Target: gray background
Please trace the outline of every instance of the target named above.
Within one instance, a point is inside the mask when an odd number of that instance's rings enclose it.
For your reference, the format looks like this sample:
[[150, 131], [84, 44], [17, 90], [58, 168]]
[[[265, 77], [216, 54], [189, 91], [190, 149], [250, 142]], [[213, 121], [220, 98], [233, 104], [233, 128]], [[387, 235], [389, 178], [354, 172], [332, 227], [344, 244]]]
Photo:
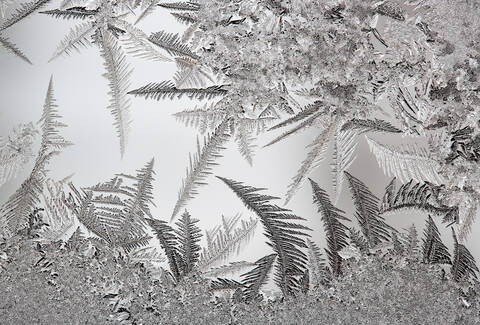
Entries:
[[[151, 208], [154, 216], [166, 220], [170, 218], [187, 164], [189, 152], [195, 152], [197, 131], [176, 121], [172, 114], [185, 109], [195, 107], [198, 103], [187, 99], [157, 101], [131, 97], [131, 115], [133, 122], [125, 156], [120, 160], [119, 146], [111, 115], [108, 109], [108, 82], [102, 75], [104, 71], [103, 62], [97, 47], [91, 47], [47, 63], [57, 45], [75, 21], [56, 20], [45, 15], [36, 14], [10, 28], [6, 33], [29, 57], [35, 65], [30, 66], [0, 48], [0, 136], [7, 136], [13, 126], [21, 122], [37, 121], [40, 117], [49, 79], [53, 74], [55, 95], [62, 119], [69, 126], [62, 130], [63, 137], [75, 143], [51, 161], [49, 176], [56, 179], [75, 173], [72, 180], [78, 187], [91, 185], [108, 180], [116, 173], [133, 173], [155, 156], [155, 171], [154, 194], [156, 207]], [[265, 149], [260, 148], [277, 134], [268, 134], [259, 138], [253, 168], [241, 157], [233, 143], [229, 143], [223, 157], [217, 161], [221, 164], [214, 168], [214, 174], [242, 181], [252, 186], [269, 188], [268, 194], [283, 197], [292, 178], [298, 169], [307, 152], [305, 148], [317, 134], [318, 130], [311, 129]], [[245, 219], [253, 215], [243, 207], [238, 198], [220, 181], [211, 175], [208, 179], [209, 185], [201, 188], [197, 197], [189, 202], [187, 207], [193, 217], [198, 218], [202, 229], [209, 229], [220, 222], [221, 215], [232, 216], [240, 211]], [[355, 176], [367, 184], [380, 198], [389, 179], [382, 172], [369, 150], [364, 138], [360, 138], [356, 153], [358, 157], [349, 170]], [[175, 70], [175, 63], [159, 63], [135, 59], [128, 55], [127, 60], [135, 69], [131, 77], [131, 89], [153, 82], [171, 79]], [[307, 219], [310, 227], [314, 229], [313, 240], [325, 248], [324, 234], [320, 216], [313, 204], [310, 186], [306, 182], [287, 206], [297, 214]], [[138, 25], [148, 34], [162, 29], [171, 32], [180, 32], [185, 29], [166, 10], [158, 10]], [[271, 252], [265, 241], [262, 228], [259, 223], [255, 236], [238, 257], [230, 259], [253, 261]], [[399, 229], [408, 227], [412, 222], [416, 224], [421, 235], [427, 214], [409, 211], [387, 215], [387, 222]], [[330, 148], [323, 163], [310, 177], [316, 181], [333, 196], [330, 172], [331, 152]], [[0, 201], [2, 204], [28, 176], [33, 165], [32, 160], [19, 175], [0, 188]], [[348, 188], [344, 186], [338, 205], [354, 221], [353, 206]], [[475, 224], [468, 245], [476, 260], [480, 262], [479, 227]], [[440, 229], [448, 246], [452, 245], [450, 230], [440, 225]], [[59, 4], [54, 1], [46, 8], [54, 8]], [[278, 204], [283, 204], [283, 198]]]

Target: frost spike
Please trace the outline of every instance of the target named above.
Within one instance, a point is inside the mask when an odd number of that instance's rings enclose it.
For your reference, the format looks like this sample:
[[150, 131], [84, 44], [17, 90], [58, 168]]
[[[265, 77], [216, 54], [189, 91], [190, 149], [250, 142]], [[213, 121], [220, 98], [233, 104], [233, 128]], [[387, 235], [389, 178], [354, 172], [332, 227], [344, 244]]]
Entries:
[[217, 176], [221, 180], [240, 198], [246, 207], [256, 213], [263, 225], [265, 230], [265, 235], [268, 239], [267, 244], [271, 247], [278, 256], [278, 262], [275, 266], [275, 271], [274, 280], [276, 284], [281, 290], [284, 296], [291, 295], [298, 291], [300, 285], [297, 277], [303, 275], [306, 265], [307, 257], [301, 250], [301, 248], [308, 248], [303, 237], [309, 237], [309, 234], [303, 232], [311, 229], [300, 224], [288, 222], [288, 220], [298, 221], [306, 219], [290, 213], [292, 211], [277, 206], [269, 202], [278, 198], [269, 195], [257, 193], [265, 189], [248, 186], [233, 180]]
[[412, 179], [419, 181], [428, 181], [437, 184], [443, 184], [443, 178], [438, 172], [440, 169], [439, 163], [429, 157], [427, 151], [423, 148], [419, 148], [415, 145], [405, 148], [399, 150], [380, 143], [379, 142], [368, 137], [366, 137], [370, 149], [376, 158], [379, 165], [387, 176], [394, 176], [399, 180], [404, 183]]
[[24, 3], [20, 5], [22, 6], [18, 9], [0, 25], [0, 31], [5, 30], [5, 29], [10, 27], [28, 16], [48, 3], [51, 0], [36, 0], [38, 1], [33, 1], [29, 3]]
[[289, 186], [288, 191], [286, 195], [285, 204], [287, 204], [291, 199], [300, 186], [302, 185], [305, 179], [311, 171], [317, 167], [320, 162], [324, 159], [324, 154], [328, 148], [328, 144], [333, 135], [336, 128], [336, 121], [332, 121], [329, 127], [318, 135], [316, 139], [308, 147], [312, 148], [303, 162], [292, 182]]
[[0, 216], [5, 219], [7, 228], [15, 233], [26, 221], [28, 216], [39, 202], [40, 197], [45, 179], [46, 167], [52, 157], [60, 153], [60, 150], [72, 144], [65, 140], [59, 133], [59, 128], [67, 126], [57, 120], [61, 117], [58, 113], [53, 95], [53, 77], [51, 77], [49, 83], [42, 115], [38, 123], [41, 123], [42, 137], [39, 151], [33, 168], [30, 175], [0, 209]]
[[313, 193], [313, 200], [318, 207], [318, 212], [320, 212], [327, 238], [328, 249], [325, 249], [329, 260], [332, 274], [336, 276], [341, 275], [341, 267], [343, 259], [338, 252], [349, 245], [347, 241], [349, 237], [347, 233], [348, 229], [345, 225], [340, 222], [341, 220], [348, 221], [351, 220], [344, 216], [344, 211], [337, 208], [332, 204], [326, 192], [315, 182], [311, 179], [309, 179]]
[[368, 188], [364, 183], [347, 172], [345, 171], [346, 178], [348, 179], [350, 189], [353, 197], [356, 210], [356, 215], [355, 215], [360, 226], [363, 234], [369, 244], [369, 248], [372, 248], [381, 242], [390, 240], [390, 235], [389, 230], [395, 230], [386, 224], [383, 217], [380, 216], [379, 204], [379, 200]]
[[184, 207], [187, 201], [195, 197], [198, 193], [197, 188], [205, 184], [204, 180], [212, 173], [212, 167], [216, 165], [215, 160], [221, 156], [220, 151], [224, 149], [223, 145], [227, 142], [229, 135], [227, 134], [228, 120], [224, 120], [216, 129], [214, 133], [205, 138], [203, 148], [201, 148], [197, 138], [197, 151], [194, 156], [190, 155], [190, 164], [187, 170], [187, 175], [182, 181], [182, 185], [178, 195], [178, 198], [171, 216], [170, 222], [173, 220], [181, 208]]
[[475, 260], [468, 249], [463, 245], [458, 242], [458, 241], [454, 230], [452, 226], [452, 234], [454, 241], [454, 256], [452, 262], [451, 274], [452, 274], [454, 280], [458, 282], [465, 278], [472, 277], [478, 280], [477, 273], [480, 272], [476, 265]]
[[250, 271], [241, 275], [243, 279], [242, 284], [246, 287], [243, 291], [243, 296], [246, 302], [254, 300], [259, 299], [259, 291], [262, 286], [266, 283], [268, 279], [268, 275], [272, 268], [274, 262], [278, 254], [271, 254], [261, 258], [255, 262], [256, 267]]
[[0, 45], [21, 59], [29, 64], [33, 64], [32, 63], [22, 51], [16, 47], [16, 45], [11, 42], [10, 41], [8, 38], [5, 38], [0, 36]]
[[88, 22], [89, 23], [80, 24], [74, 27], [69, 31], [65, 37], [60, 43], [52, 56], [48, 62], [50, 62], [64, 54], [70, 54], [71, 51], [75, 50], [79, 52], [80, 46], [85, 48], [91, 44], [88, 38], [93, 33], [95, 26]]
[[228, 91], [223, 87], [227, 85], [220, 85], [210, 86], [206, 88], [178, 88], [170, 81], [164, 81], [160, 83], [150, 83], [144, 86], [134, 90], [128, 92], [128, 93], [137, 96], [143, 96], [147, 99], [151, 97], [152, 99], [156, 100], [160, 100], [165, 98], [174, 99], [175, 95], [179, 100], [183, 95], [187, 95], [191, 99], [196, 99], [200, 100], [207, 99], [211, 99], [215, 97], [225, 95]]
[[354, 155], [357, 144], [356, 138], [356, 134], [351, 131], [336, 131], [334, 138], [333, 161], [331, 165], [332, 170], [334, 195], [334, 201], [337, 202], [340, 196], [343, 187], [344, 177], [344, 171], [346, 171], [356, 159], [356, 155]]
[[114, 123], [120, 142], [120, 151], [122, 159], [124, 154], [129, 132], [130, 118], [129, 110], [130, 102], [126, 95], [129, 84], [128, 80], [132, 71], [129, 67], [125, 57], [115, 38], [107, 31], [102, 32], [101, 54], [105, 61], [104, 65], [107, 71], [105, 76], [109, 81], [109, 85], [110, 89], [109, 94], [111, 98], [109, 108], [114, 118]]

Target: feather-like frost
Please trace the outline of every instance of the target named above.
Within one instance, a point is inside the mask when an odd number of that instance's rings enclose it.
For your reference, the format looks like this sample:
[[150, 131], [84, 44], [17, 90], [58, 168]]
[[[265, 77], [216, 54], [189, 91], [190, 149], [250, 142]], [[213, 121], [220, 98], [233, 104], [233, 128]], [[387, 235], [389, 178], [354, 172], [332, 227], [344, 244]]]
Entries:
[[236, 290], [236, 289], [245, 287], [245, 285], [235, 280], [223, 278], [218, 278], [214, 280], [213, 279], [210, 285], [210, 291], [227, 290]]
[[334, 201], [337, 202], [340, 196], [343, 186], [345, 174], [344, 173], [351, 165], [356, 159], [355, 150], [357, 145], [356, 136], [355, 132], [337, 130], [334, 140], [334, 145], [332, 157], [333, 161], [331, 165], [332, 171], [333, 184], [334, 196]]
[[303, 275], [306, 265], [307, 258], [301, 249], [307, 247], [304, 238], [310, 236], [305, 232], [312, 229], [297, 223], [289, 222], [287, 220], [298, 221], [305, 220], [305, 219], [290, 213], [291, 211], [272, 204], [269, 202], [278, 198], [268, 195], [257, 193], [264, 189], [247, 186], [239, 182], [225, 178], [216, 176], [221, 180], [240, 198], [246, 207], [256, 213], [263, 225], [265, 230], [265, 234], [268, 239], [267, 244], [272, 247], [276, 255], [278, 255], [278, 262], [275, 266], [275, 270], [274, 281], [281, 290], [284, 296], [291, 295], [298, 291], [299, 287], [299, 277]]
[[117, 25], [127, 32], [122, 36], [122, 41], [125, 47], [127, 53], [132, 55], [143, 59], [150, 60], [158, 62], [171, 62], [171, 59], [163, 55], [153, 48], [151, 44], [148, 40], [148, 36], [140, 29], [123, 20], [119, 20]]
[[332, 274], [336, 276], [341, 275], [342, 258], [339, 254], [339, 251], [348, 246], [348, 227], [344, 225], [341, 221], [349, 221], [351, 220], [344, 216], [344, 211], [337, 208], [332, 204], [327, 194], [317, 183], [310, 179], [309, 178], [313, 192], [313, 201], [318, 207], [324, 227], [326, 233], [328, 249], [325, 249], [329, 260]]
[[256, 145], [252, 144], [255, 139], [252, 135], [246, 124], [243, 119], [237, 122], [237, 127], [235, 131], [235, 136], [234, 138], [237, 144], [240, 153], [246, 160], [250, 165], [253, 165], [253, 160], [254, 152]]
[[191, 218], [191, 216], [186, 209], [180, 219], [176, 223], [177, 229], [175, 232], [177, 236], [178, 248], [177, 248], [179, 253], [182, 258], [185, 265], [185, 269], [184, 272], [187, 273], [191, 272], [197, 264], [200, 255], [199, 253], [201, 249], [198, 243], [199, 243], [201, 236], [202, 236], [200, 228], [195, 224], [200, 221], [197, 219]]
[[413, 224], [405, 230], [407, 230], [407, 232], [404, 245], [406, 254], [411, 258], [415, 260], [417, 259], [418, 249], [419, 240], [418, 239], [418, 233], [415, 224], [411, 223]]
[[196, 15], [191, 13], [180, 13], [174, 12], [170, 14], [175, 18], [175, 19], [181, 23], [186, 24], [193, 24], [198, 22], [199, 21]]
[[326, 124], [325, 121], [325, 117], [323, 113], [324, 112], [318, 112], [314, 114], [313, 114], [305, 119], [300, 123], [296, 126], [289, 130], [283, 133], [265, 145], [264, 147], [267, 147], [272, 145], [286, 138], [291, 135], [303, 130], [311, 126], [318, 120], [322, 118], [324, 120], [322, 124]]
[[467, 237], [470, 233], [475, 220], [477, 215], [478, 203], [476, 199], [472, 200], [471, 205], [462, 219], [461, 222], [459, 230], [459, 234], [458, 236], [460, 242], [465, 241]]
[[270, 254], [260, 259], [255, 262], [256, 267], [250, 271], [242, 275], [242, 284], [246, 287], [243, 291], [243, 297], [246, 302], [255, 301], [263, 299], [260, 294], [259, 291], [264, 284], [268, 281], [268, 276], [271, 270], [275, 260], [278, 254]]
[[314, 242], [307, 238], [308, 254], [308, 262], [307, 266], [309, 271], [310, 287], [314, 288], [326, 283], [329, 277], [328, 266], [327, 266], [318, 246]]
[[217, 127], [214, 133], [205, 138], [203, 148], [200, 147], [200, 143], [197, 138], [197, 151], [194, 156], [190, 155], [190, 161], [186, 176], [182, 181], [182, 185], [179, 192], [177, 201], [173, 210], [171, 217], [171, 221], [173, 220], [182, 207], [186, 205], [187, 201], [194, 198], [198, 193], [198, 188], [201, 186], [206, 184], [205, 181], [208, 176], [212, 173], [212, 168], [217, 165], [216, 160], [221, 157], [220, 153], [224, 148], [225, 143], [229, 140], [229, 134], [227, 133], [228, 121], [226, 120]]
[[136, 96], [144, 96], [146, 99], [151, 98], [155, 100], [160, 100], [165, 98], [174, 99], [176, 95], [177, 99], [179, 99], [185, 95], [192, 99], [196, 99], [200, 100], [207, 99], [211, 99], [215, 97], [224, 95], [228, 92], [224, 87], [224, 85], [220, 85], [210, 86], [206, 88], [178, 88], [170, 81], [164, 81], [160, 83], [151, 83], [134, 90], [128, 92], [128, 94], [132, 94]]
[[443, 177], [439, 174], [440, 166], [438, 162], [429, 157], [426, 150], [415, 145], [408, 147], [399, 149], [395, 149], [367, 137], [367, 142], [371, 151], [375, 156], [378, 163], [386, 175], [390, 177], [394, 176], [400, 181], [404, 183], [408, 182], [411, 178], [417, 181], [428, 181], [437, 184], [443, 184]]
[[174, 75], [173, 79], [175, 83], [176, 87], [205, 87], [207, 82], [207, 81], [214, 82], [214, 80], [206, 70], [206, 69], [193, 59], [186, 57], [176, 57], [175, 60], [177, 64], [177, 70]]
[[42, 205], [44, 209], [42, 217], [47, 226], [41, 229], [39, 233], [39, 241], [47, 243], [55, 242], [61, 240], [66, 240], [68, 235], [71, 234], [76, 225], [76, 221], [71, 210], [69, 208], [65, 201], [65, 183], [61, 181], [56, 182], [50, 179], [45, 182], [44, 189], [42, 193]]
[[453, 279], [458, 282], [467, 278], [472, 277], [476, 279], [478, 278], [476, 274], [480, 272], [475, 262], [474, 258], [468, 249], [463, 245], [458, 242], [458, 241], [454, 230], [452, 226], [452, 234], [454, 241], [454, 256], [453, 256], [451, 272]]
[[141, 21], [150, 15], [156, 9], [157, 5], [161, 0], [152, 0], [144, 6], [143, 10], [137, 18], [135, 22], [134, 21], [134, 25], [138, 24]]
[[255, 231], [258, 221], [259, 220], [253, 218], [247, 221], [242, 220], [241, 226], [234, 229], [227, 224], [224, 223], [223, 228], [219, 228], [214, 232], [208, 234], [207, 239], [208, 247], [202, 251], [198, 265], [198, 269], [203, 272], [209, 272], [212, 270], [212, 266], [217, 263], [226, 259], [234, 253], [239, 253], [241, 248], [250, 241]]
[[129, 113], [130, 101], [126, 96], [129, 85], [129, 78], [132, 72], [121, 49], [116, 40], [107, 30], [102, 35], [101, 54], [104, 59], [104, 65], [107, 71], [104, 76], [109, 80], [109, 89], [110, 103], [109, 108], [114, 118], [114, 123], [120, 142], [120, 153], [123, 158], [128, 138], [130, 123], [130, 111]]
[[356, 210], [355, 216], [368, 243], [370, 248], [372, 248], [381, 242], [390, 240], [390, 231], [394, 229], [385, 223], [384, 218], [380, 216], [379, 204], [379, 200], [368, 188], [364, 183], [347, 172], [345, 172], [354, 201], [354, 203]]
[[60, 153], [60, 150], [72, 144], [65, 140], [59, 133], [59, 129], [67, 126], [58, 120], [61, 116], [58, 113], [53, 94], [53, 81], [51, 77], [49, 84], [43, 109], [43, 113], [39, 123], [41, 123], [42, 138], [40, 146], [33, 169], [29, 176], [1, 208], [0, 213], [5, 219], [7, 229], [14, 232], [24, 225], [28, 217], [40, 201], [40, 197], [45, 179], [46, 172], [46, 168], [52, 157]]
[[307, 147], [311, 148], [306, 158], [302, 163], [300, 168], [297, 173], [294, 177], [292, 182], [289, 186], [286, 196], [285, 203], [286, 204], [290, 201], [298, 189], [303, 183], [309, 174], [323, 161], [325, 152], [327, 151], [329, 142], [333, 136], [336, 128], [336, 122], [333, 120], [329, 127], [319, 134], [313, 142]]
[[193, 37], [194, 33], [199, 27], [200, 23], [198, 22], [195, 23], [189, 26], [188, 27], [184, 32], [181, 39], [183, 43], [184, 42], [187, 42]]
[[368, 254], [370, 248], [369, 244], [363, 235], [357, 230], [353, 227], [349, 227], [349, 233], [350, 243], [360, 251], [364, 255]]
[[309, 105], [304, 109], [302, 110], [292, 117], [289, 118], [282, 122], [275, 125], [269, 129], [269, 131], [273, 130], [290, 125], [291, 124], [298, 122], [305, 119], [318, 112], [320, 108], [322, 108], [321, 104], [322, 104], [319, 100], [314, 103]]
[[158, 240], [162, 249], [164, 250], [171, 272], [174, 278], [178, 281], [182, 275], [182, 271], [180, 265], [180, 256], [177, 250], [177, 240], [174, 229], [166, 222], [162, 220], [147, 218], [146, 220], [152, 229]]
[[170, 3], [161, 3], [157, 5], [159, 6], [168, 9], [172, 10], [185, 11], [197, 11], [200, 9], [200, 5], [198, 3], [192, 2], [174, 2]]
[[220, 110], [216, 108], [215, 103], [211, 104], [204, 104], [203, 107], [197, 107], [179, 112], [173, 114], [177, 120], [183, 124], [188, 127], [194, 127], [198, 129], [201, 134], [203, 134], [209, 130], [214, 130], [226, 117], [228, 113], [224, 110]]
[[11, 7], [14, 2], [13, 0], [0, 0], [0, 18], [4, 18], [6, 13]]
[[45, 11], [40, 12], [40, 13], [48, 15], [58, 19], [67, 19], [65, 20], [74, 19], [80, 19], [84, 20], [89, 18], [93, 16], [98, 13], [98, 10], [88, 10], [82, 7], [73, 7], [75, 8], [70, 8], [65, 10], [59, 9], [57, 9]]
[[373, 132], [397, 133], [402, 133], [402, 131], [389, 123], [389, 122], [378, 119], [372, 120], [352, 119], [343, 124], [341, 131], [354, 130], [360, 133]]
[[438, 188], [430, 183], [419, 183], [412, 181], [402, 185], [395, 193], [394, 180], [387, 187], [382, 203], [380, 213], [384, 213], [396, 211], [404, 209], [418, 209], [437, 215], [443, 215], [443, 222], [458, 221], [459, 217], [458, 207], [454, 206], [453, 207], [447, 206], [438, 201]]
[[[70, 186], [73, 192], [71, 206], [74, 213], [82, 225], [106, 242], [110, 247], [122, 247], [127, 253], [131, 250], [146, 245], [148, 241], [146, 234], [146, 217], [151, 217], [149, 205], [153, 204], [152, 185], [154, 172], [153, 167], [153, 159], [142, 168], [138, 170], [135, 176], [120, 174], [111, 180], [79, 191], [71, 184]], [[123, 183], [132, 182], [131, 186]]]
[[149, 37], [149, 41], [159, 47], [163, 49], [168, 53], [173, 56], [185, 56], [190, 57], [193, 59], [198, 59], [199, 57], [194, 53], [192, 51], [186, 44], [184, 44], [177, 34], [169, 33], [163, 31], [159, 31], [161, 32], [154, 33]]
[[429, 215], [427, 220], [427, 224], [424, 230], [424, 235], [422, 247], [423, 258], [423, 262], [432, 264], [436, 263], [447, 264], [451, 264], [450, 255], [447, 248], [441, 240], [440, 233], [438, 229], [430, 215]]
[[34, 12], [39, 9], [46, 5], [51, 0], [39, 0], [26, 3], [22, 3], [18, 9], [3, 21], [3, 22], [0, 26], [0, 31], [4, 30], [8, 28], [27, 17]]
[[69, 55], [73, 51], [81, 52], [80, 51], [81, 48], [86, 48], [91, 45], [90, 38], [94, 31], [95, 27], [92, 23], [88, 22], [77, 25], [70, 29], [70, 30], [65, 37], [59, 44], [56, 49], [49, 61], [50, 62], [62, 55]]
[[306, 269], [300, 279], [300, 290], [303, 294], [307, 294], [310, 288], [310, 278], [309, 271], [310, 270]]
[[0, 36], [0, 45], [4, 47], [4, 48], [12, 53], [24, 61], [30, 64], [32, 64], [32, 63], [28, 58], [15, 44], [11, 42], [8, 38]]

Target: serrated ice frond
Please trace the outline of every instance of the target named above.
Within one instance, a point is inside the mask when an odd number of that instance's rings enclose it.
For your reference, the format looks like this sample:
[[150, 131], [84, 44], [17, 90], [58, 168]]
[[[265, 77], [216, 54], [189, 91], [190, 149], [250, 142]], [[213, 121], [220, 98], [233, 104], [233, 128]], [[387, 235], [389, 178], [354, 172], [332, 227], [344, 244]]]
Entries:
[[296, 126], [289, 130], [283, 133], [279, 136], [274, 139], [264, 146], [265, 147], [271, 146], [271, 145], [276, 143], [291, 135], [303, 130], [313, 125], [316, 121], [321, 119], [325, 120], [326, 118], [323, 113], [324, 112], [318, 112], [308, 117]]
[[360, 133], [371, 132], [376, 132], [397, 133], [402, 133], [402, 131], [392, 125], [388, 122], [379, 119], [371, 120], [355, 119], [350, 120], [343, 124], [341, 130], [344, 131], [349, 130], [353, 130]]
[[226, 117], [228, 113], [224, 110], [216, 109], [215, 103], [208, 103], [203, 105], [203, 107], [185, 110], [177, 113], [173, 114], [177, 120], [183, 124], [188, 127], [193, 127], [197, 128], [200, 132], [202, 134], [209, 130], [214, 130]]
[[355, 212], [355, 216], [362, 231], [363, 235], [368, 242], [369, 248], [373, 248], [377, 245], [382, 242], [390, 241], [390, 231], [395, 231], [395, 229], [385, 223], [384, 218], [380, 215], [379, 200], [362, 181], [345, 171], [346, 178], [348, 179], [349, 187], [353, 198], [356, 211]]
[[218, 96], [223, 96], [227, 93], [227, 89], [224, 89], [225, 85], [220, 85], [210, 86], [206, 88], [178, 88], [170, 81], [165, 81], [158, 83], [151, 83], [139, 88], [128, 92], [128, 94], [132, 94], [136, 96], [144, 96], [146, 99], [151, 98], [155, 100], [159, 100], [167, 98], [172, 99], [176, 98], [179, 99], [185, 95], [192, 99], [204, 100], [205, 99], [211, 99]]
[[190, 58], [186, 57], [176, 57], [175, 60], [177, 64], [178, 69], [173, 77], [176, 87], [206, 87], [207, 81], [214, 82], [214, 80], [206, 70], [205, 68], [201, 66], [198, 62]]
[[367, 136], [366, 138], [370, 149], [376, 158], [378, 163], [386, 175], [390, 177], [394, 176], [403, 183], [405, 183], [413, 179], [419, 182], [428, 181], [437, 185], [443, 183], [443, 177], [439, 174], [440, 166], [438, 162], [430, 158], [425, 148], [421, 148], [414, 144], [408, 147], [397, 149], [381, 143]]
[[178, 13], [174, 12], [170, 14], [175, 17], [175, 19], [181, 23], [188, 24], [193, 24], [198, 22], [199, 21], [197, 16], [195, 15], [197, 14], [187, 13]]
[[205, 181], [208, 176], [212, 173], [212, 168], [217, 165], [216, 160], [221, 157], [220, 151], [224, 149], [225, 144], [229, 138], [229, 134], [227, 133], [228, 125], [228, 120], [224, 120], [216, 129], [215, 132], [205, 138], [203, 147], [200, 146], [200, 143], [197, 138], [197, 151], [194, 156], [190, 155], [190, 162], [186, 176], [182, 181], [182, 185], [178, 195], [178, 198], [171, 216], [171, 221], [173, 220], [182, 207], [186, 205], [187, 201], [195, 197], [198, 193], [198, 188], [201, 186], [206, 184]]
[[275, 266], [275, 270], [274, 281], [281, 290], [284, 296], [292, 295], [297, 291], [300, 285], [298, 277], [304, 273], [306, 265], [307, 257], [301, 249], [307, 247], [304, 238], [310, 236], [306, 231], [312, 230], [298, 222], [306, 219], [293, 214], [289, 210], [278, 206], [271, 202], [279, 198], [270, 195], [259, 193], [265, 189], [248, 186], [240, 182], [217, 176], [221, 180], [239, 197], [245, 206], [259, 217], [265, 231], [265, 235], [268, 239], [267, 243], [274, 251], [278, 258], [278, 262]]
[[328, 195], [317, 183], [310, 179], [309, 179], [312, 187], [313, 195], [313, 200], [321, 214], [321, 219], [323, 223], [326, 234], [328, 248], [325, 250], [329, 260], [332, 274], [336, 276], [340, 275], [343, 272], [341, 268], [343, 259], [339, 254], [339, 251], [348, 246], [348, 241], [349, 237], [347, 233], [348, 229], [341, 221], [350, 221], [350, 219], [344, 216], [345, 212], [335, 207], [331, 202]]
[[311, 148], [306, 158], [302, 163], [300, 168], [297, 173], [294, 177], [292, 183], [290, 183], [286, 196], [285, 205], [289, 202], [300, 186], [302, 185], [309, 173], [313, 171], [324, 158], [324, 155], [328, 148], [328, 144], [333, 137], [335, 132], [336, 126], [336, 120], [331, 122], [328, 128], [321, 132], [316, 138], [308, 147]]
[[157, 5], [159, 6], [168, 9], [172, 10], [185, 11], [198, 11], [200, 8], [200, 4], [199, 4], [195, 2], [174, 2], [170, 3], [161, 3]]
[[38, 0], [30, 2], [21, 4], [20, 8], [19, 8], [2, 22], [0, 25], [0, 32], [10, 27], [28, 16], [34, 12], [47, 4], [51, 0]]
[[75, 7], [77, 8], [72, 8], [65, 10], [57, 9], [45, 11], [40, 12], [40, 13], [52, 16], [55, 18], [68, 20], [71, 19], [82, 19], [84, 20], [89, 18], [93, 16], [98, 13], [98, 10], [88, 10], [82, 7]]
[[309, 271], [310, 279], [310, 287], [314, 288], [325, 282], [325, 280], [328, 275], [328, 268], [318, 246], [311, 240], [307, 238], [308, 254], [308, 262], [307, 266]]
[[211, 239], [211, 245], [201, 252], [199, 264], [199, 271], [208, 272], [215, 265], [225, 260], [234, 253], [239, 253], [241, 248], [247, 244], [253, 236], [259, 219], [252, 218], [246, 221], [242, 219], [241, 225], [228, 231], [227, 227], [220, 228], [214, 235], [213, 239]]
[[173, 61], [170, 58], [163, 55], [156, 50], [154, 48], [148, 40], [148, 36], [140, 29], [123, 20], [117, 20], [117, 25], [127, 32], [122, 36], [122, 41], [125, 46], [126, 52], [132, 55], [143, 59], [155, 61], [160, 62], [169, 62]]
[[333, 161], [331, 165], [332, 170], [332, 174], [334, 195], [334, 202], [337, 202], [340, 196], [345, 178], [344, 171], [346, 171], [356, 159], [355, 150], [358, 143], [356, 137], [356, 133], [351, 131], [342, 131], [337, 129], [334, 140], [333, 157]]
[[289, 118], [282, 122], [275, 125], [269, 129], [269, 131], [289, 125], [300, 121], [305, 119], [309, 117], [313, 114], [318, 112], [322, 107], [320, 102], [318, 101], [314, 103], [309, 105], [305, 108], [292, 117]]
[[32, 63], [28, 58], [15, 44], [11, 42], [8, 38], [0, 36], [0, 45], [24, 61], [30, 64], [32, 64]]
[[447, 247], [442, 242], [440, 233], [435, 223], [430, 215], [429, 215], [427, 220], [427, 224], [424, 229], [424, 237], [422, 241], [422, 248], [423, 262], [433, 264], [437, 263], [442, 264], [451, 264], [451, 257]]
[[104, 59], [104, 65], [106, 69], [106, 73], [104, 76], [109, 80], [109, 87], [110, 103], [109, 108], [114, 118], [114, 123], [120, 142], [120, 153], [123, 158], [128, 138], [130, 124], [131, 122], [129, 109], [130, 105], [130, 101], [126, 94], [129, 87], [129, 78], [132, 72], [120, 47], [114, 36], [107, 31], [102, 32], [101, 54]]
[[251, 133], [246, 124], [244, 120], [238, 120], [234, 138], [236, 143], [237, 143], [238, 149], [240, 153], [246, 160], [250, 165], [253, 165], [253, 160], [254, 152], [256, 145], [254, 144], [255, 138]]
[[143, 11], [140, 13], [134, 23], [135, 26], [137, 24], [151, 14], [156, 9], [157, 5], [161, 0], [151, 0], [149, 1], [143, 2], [142, 7]]
[[178, 245], [177, 248], [180, 255], [183, 261], [184, 267], [184, 273], [186, 274], [192, 271], [196, 265], [199, 259], [200, 255], [199, 253], [201, 249], [200, 245], [198, 244], [202, 236], [200, 228], [196, 224], [200, 221], [191, 217], [187, 210], [185, 210], [180, 219], [176, 223], [177, 228], [175, 231], [177, 238]]
[[190, 57], [193, 59], [198, 59], [199, 57], [189, 48], [187, 44], [183, 43], [177, 34], [169, 33], [162, 31], [151, 34], [149, 38], [150, 42], [163, 49], [168, 53], [173, 56], [185, 56]]
[[259, 291], [263, 285], [267, 282], [269, 274], [273, 266], [277, 256], [277, 254], [271, 254], [260, 259], [255, 262], [256, 267], [250, 271], [242, 275], [243, 280], [242, 282], [246, 287], [243, 291], [243, 299], [248, 302], [253, 300], [257, 300], [260, 294]]
[[42, 138], [40, 146], [34, 166], [29, 176], [0, 209], [0, 215], [4, 217], [6, 221], [6, 225], [9, 230], [14, 232], [20, 229], [26, 221], [29, 215], [40, 201], [40, 197], [47, 172], [46, 167], [52, 157], [60, 153], [60, 150], [72, 144], [65, 140], [59, 133], [59, 128], [67, 126], [59, 120], [60, 116], [56, 108], [55, 100], [53, 96], [53, 80], [51, 78], [49, 83], [42, 116], [39, 122], [41, 124]]
[[69, 55], [73, 51], [79, 52], [81, 48], [85, 48], [91, 45], [90, 38], [94, 31], [95, 27], [91, 22], [86, 22], [75, 26], [69, 31], [65, 37], [60, 43], [50, 59], [49, 62], [63, 55]]
[[477, 275], [480, 271], [477, 266], [474, 258], [468, 249], [463, 245], [458, 242], [455, 232], [452, 226], [452, 234], [454, 241], [454, 255], [452, 260], [452, 264], [451, 273], [454, 280], [458, 282], [464, 279], [471, 277], [478, 279]]

